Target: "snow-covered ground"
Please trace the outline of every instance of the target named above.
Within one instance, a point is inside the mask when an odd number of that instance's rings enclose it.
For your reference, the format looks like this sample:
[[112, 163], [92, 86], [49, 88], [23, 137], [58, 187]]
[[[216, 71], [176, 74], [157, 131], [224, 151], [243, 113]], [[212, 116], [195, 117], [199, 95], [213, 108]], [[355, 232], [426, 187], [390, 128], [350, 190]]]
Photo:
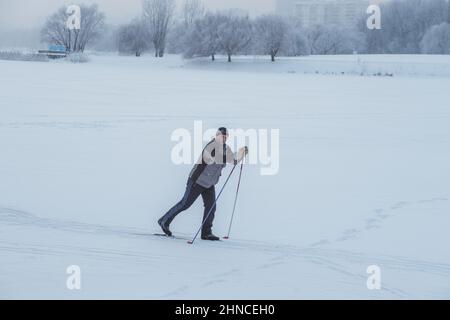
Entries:
[[[124, 298], [181, 299], [222, 298], [249, 299], [356, 298], [361, 299], [450, 298], [450, 169], [450, 76], [432, 70], [450, 70], [450, 59], [446, 57], [383, 56], [360, 57], [381, 68], [402, 65], [404, 72], [390, 77], [303, 73], [322, 65], [321, 73], [327, 73], [327, 61], [351, 61], [354, 57], [311, 57], [295, 60], [285, 59], [276, 63], [240, 58], [234, 63], [186, 62], [174, 56], [162, 60], [98, 55], [86, 64], [0, 61], [0, 298]], [[274, 176], [261, 176], [259, 166], [246, 166], [231, 240], [218, 243], [199, 241], [192, 246], [183, 241], [159, 238], [150, 235], [158, 231], [156, 220], [182, 196], [191, 165], [175, 166], [171, 160], [171, 133], [178, 128], [192, 129], [196, 120], [202, 120], [205, 127], [280, 129], [280, 172]], [[172, 230], [180, 236], [191, 237], [201, 223], [202, 205], [200, 201], [173, 223]], [[237, 175], [220, 201], [213, 232], [225, 235], [232, 208]], [[80, 265], [82, 286], [80, 291], [68, 291], [66, 268], [71, 265]], [[368, 290], [366, 269], [372, 264], [381, 268], [381, 290]], [[336, 73], [352, 70], [341, 64]]]

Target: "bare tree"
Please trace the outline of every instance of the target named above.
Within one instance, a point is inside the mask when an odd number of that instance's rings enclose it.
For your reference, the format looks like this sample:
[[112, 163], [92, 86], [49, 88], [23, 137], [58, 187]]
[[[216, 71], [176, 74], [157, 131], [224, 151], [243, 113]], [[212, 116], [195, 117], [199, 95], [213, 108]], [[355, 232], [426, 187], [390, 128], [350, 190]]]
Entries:
[[93, 5], [89, 6], [81, 5], [81, 28], [78, 30], [71, 30], [67, 28], [66, 23], [68, 16], [66, 12], [67, 8], [63, 7], [47, 19], [46, 23], [41, 31], [41, 41], [52, 44], [64, 45], [68, 52], [84, 52], [88, 44], [100, 37], [105, 18], [104, 14], [100, 12], [97, 5]]
[[381, 3], [382, 21], [382, 30], [368, 30], [365, 22], [367, 16], [360, 19], [365, 21], [360, 23], [359, 24], [360, 31], [364, 33], [366, 38], [368, 53], [421, 53], [421, 42], [425, 34], [432, 26], [440, 24], [444, 22], [450, 23], [450, 1], [446, 0], [396, 0], [394, 1], [386, 1]]
[[252, 38], [252, 24], [248, 16], [242, 16], [232, 13], [228, 13], [225, 17], [224, 21], [218, 27], [219, 42], [221, 49], [228, 57], [228, 62], [231, 62], [231, 56], [242, 51], [248, 47], [251, 42]]
[[181, 54], [185, 52], [188, 45], [187, 41], [189, 33], [191, 28], [186, 28], [184, 22], [180, 21], [170, 29], [170, 31], [167, 36], [166, 52], [173, 54]]
[[201, 0], [185, 0], [182, 10], [184, 25], [188, 28], [193, 25], [194, 21], [201, 18], [205, 15], [205, 8]]
[[302, 21], [295, 17], [288, 17], [286, 21], [287, 27], [287, 32], [284, 43], [281, 48], [279, 55], [292, 56], [300, 56], [309, 55], [311, 51], [307, 37], [307, 33], [301, 22]]
[[155, 57], [163, 57], [165, 52], [167, 33], [168, 35], [169, 26], [173, 17], [174, 12], [175, 8], [175, 4], [174, 0], [143, 0], [143, 13], [144, 19], [147, 24], [150, 33], [150, 37], [155, 49]]
[[421, 42], [422, 52], [426, 54], [450, 54], [450, 23], [443, 23], [438, 25], [432, 26], [425, 34]]
[[191, 58], [195, 56], [211, 56], [213, 62], [215, 59], [215, 55], [220, 51], [221, 47], [219, 32], [219, 26], [226, 21], [227, 17], [221, 14], [215, 14], [207, 13], [202, 19], [198, 19], [193, 24], [186, 39], [186, 49], [184, 53], [184, 58]]
[[202, 19], [205, 15], [205, 9], [203, 3], [199, 0], [185, 0], [184, 4], [182, 5], [179, 17], [173, 27], [171, 28], [167, 38], [167, 51], [176, 54], [185, 53], [191, 46], [187, 41], [190, 35], [191, 30], [194, 26], [194, 23], [198, 20]]
[[118, 48], [120, 53], [131, 53], [138, 57], [146, 50], [148, 50], [150, 46], [150, 37], [147, 29], [142, 19], [134, 19], [130, 24], [119, 27], [117, 38], [118, 44]]
[[356, 51], [362, 51], [365, 47], [365, 39], [363, 34], [354, 30], [344, 29], [337, 29], [334, 27], [318, 25], [308, 31], [308, 40], [311, 52], [311, 54], [324, 55], [346, 54], [350, 54]]
[[283, 45], [287, 35], [288, 29], [287, 23], [285, 21], [282, 17], [275, 15], [266, 15], [260, 17], [256, 19], [254, 32], [257, 44], [257, 47], [261, 49], [263, 54], [269, 54], [273, 63], [276, 56], [279, 52]]
[[101, 12], [99, 12], [97, 5], [91, 5], [83, 10], [82, 6], [81, 24], [82, 28], [79, 35], [78, 48], [75, 47], [75, 50], [83, 52], [88, 44], [95, 39], [97, 39], [101, 36], [101, 32], [104, 25], [105, 15]]

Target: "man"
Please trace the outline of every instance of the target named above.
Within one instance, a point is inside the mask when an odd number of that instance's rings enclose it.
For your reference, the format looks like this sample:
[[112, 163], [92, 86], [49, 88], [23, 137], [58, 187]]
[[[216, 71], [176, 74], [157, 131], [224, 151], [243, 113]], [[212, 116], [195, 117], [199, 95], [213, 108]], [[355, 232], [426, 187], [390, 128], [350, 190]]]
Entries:
[[246, 147], [240, 149], [236, 157], [226, 143], [229, 136], [227, 129], [223, 127], [218, 129], [216, 136], [204, 149], [199, 161], [194, 167], [189, 176], [185, 193], [181, 201], [169, 210], [158, 222], [164, 233], [170, 237], [172, 233], [169, 228], [170, 224], [178, 214], [190, 208], [200, 195], [202, 196], [204, 207], [203, 227], [201, 236], [202, 240], [218, 241], [220, 238], [212, 234], [212, 227], [216, 209], [215, 201], [216, 197], [215, 190], [215, 186], [218, 182], [222, 172], [228, 162], [237, 165], [248, 153], [248, 148]]

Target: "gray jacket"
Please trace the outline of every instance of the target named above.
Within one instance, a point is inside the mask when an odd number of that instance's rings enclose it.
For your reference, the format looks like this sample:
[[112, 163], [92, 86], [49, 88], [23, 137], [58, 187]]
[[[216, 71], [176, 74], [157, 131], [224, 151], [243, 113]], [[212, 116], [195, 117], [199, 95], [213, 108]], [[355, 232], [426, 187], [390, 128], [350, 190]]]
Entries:
[[222, 173], [222, 171], [226, 166], [227, 163], [236, 163], [235, 156], [231, 149], [228, 145], [217, 143], [214, 139], [205, 147], [199, 160], [190, 173], [189, 178], [204, 188], [210, 188], [218, 183]]

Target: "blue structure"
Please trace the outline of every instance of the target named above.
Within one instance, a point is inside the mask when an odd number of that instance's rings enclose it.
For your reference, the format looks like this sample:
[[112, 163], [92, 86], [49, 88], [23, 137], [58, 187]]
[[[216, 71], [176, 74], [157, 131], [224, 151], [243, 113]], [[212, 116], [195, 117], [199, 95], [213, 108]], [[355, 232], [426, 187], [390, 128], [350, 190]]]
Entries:
[[65, 53], [67, 52], [66, 47], [63, 45], [50, 45], [48, 51], [52, 52]]
[[45, 55], [50, 58], [52, 59], [63, 58], [67, 56], [68, 52], [67, 53], [67, 48], [63, 45], [49, 45], [49, 49], [47, 50], [41, 50], [40, 49], [39, 54]]

